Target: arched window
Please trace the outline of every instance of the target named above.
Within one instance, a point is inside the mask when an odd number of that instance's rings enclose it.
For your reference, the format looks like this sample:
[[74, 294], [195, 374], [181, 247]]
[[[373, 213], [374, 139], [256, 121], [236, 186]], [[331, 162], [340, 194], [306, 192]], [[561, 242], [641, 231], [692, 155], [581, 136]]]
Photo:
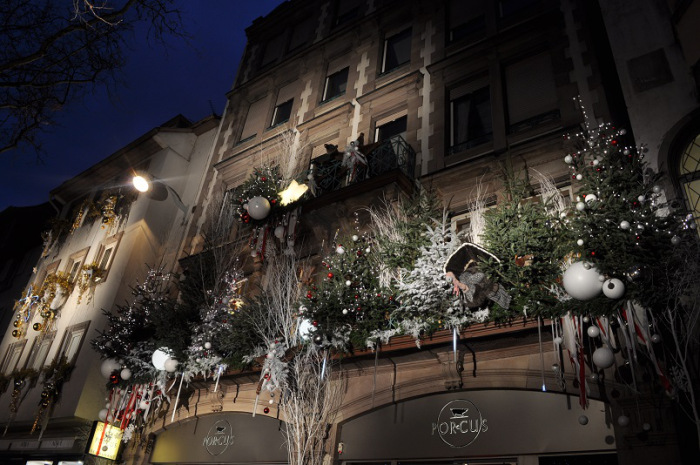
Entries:
[[678, 179], [681, 186], [688, 211], [692, 213], [697, 223], [700, 219], [700, 134], [697, 134], [685, 147], [680, 157], [679, 174]]

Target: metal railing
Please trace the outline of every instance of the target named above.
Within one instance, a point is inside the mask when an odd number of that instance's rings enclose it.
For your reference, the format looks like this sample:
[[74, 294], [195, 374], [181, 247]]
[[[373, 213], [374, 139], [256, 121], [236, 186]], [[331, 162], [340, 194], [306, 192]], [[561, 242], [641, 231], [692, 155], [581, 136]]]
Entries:
[[389, 139], [359, 147], [364, 159], [348, 160], [348, 156], [344, 152], [338, 151], [321, 156], [311, 161], [309, 172], [309, 180], [313, 182], [312, 192], [317, 197], [330, 192], [338, 190], [350, 185], [360, 183], [378, 176], [395, 170], [399, 171], [410, 179], [414, 178], [416, 154], [412, 147], [400, 136], [395, 136]]

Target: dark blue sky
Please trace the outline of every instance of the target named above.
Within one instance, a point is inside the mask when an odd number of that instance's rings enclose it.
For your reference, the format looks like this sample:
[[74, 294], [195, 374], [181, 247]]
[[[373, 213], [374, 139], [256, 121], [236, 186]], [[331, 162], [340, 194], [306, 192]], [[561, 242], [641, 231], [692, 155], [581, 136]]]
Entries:
[[133, 50], [122, 74], [123, 82], [113, 93], [101, 88], [86, 100], [66, 106], [56, 118], [61, 125], [52, 129], [52, 133], [42, 137], [45, 152], [43, 164], [37, 165], [35, 156], [31, 154], [5, 153], [0, 159], [0, 212], [10, 205], [19, 206], [35, 205], [47, 201], [50, 190], [121, 148], [148, 131], [180, 113], [192, 121], [196, 121], [210, 114], [212, 106], [218, 114], [222, 113], [225, 103], [225, 94], [231, 87], [245, 44], [245, 30], [255, 18], [268, 14], [284, 0], [176, 0], [182, 12], [185, 31], [191, 36], [189, 43], [175, 39], [167, 48], [157, 43], [149, 43], [143, 33], [137, 34], [132, 43]]

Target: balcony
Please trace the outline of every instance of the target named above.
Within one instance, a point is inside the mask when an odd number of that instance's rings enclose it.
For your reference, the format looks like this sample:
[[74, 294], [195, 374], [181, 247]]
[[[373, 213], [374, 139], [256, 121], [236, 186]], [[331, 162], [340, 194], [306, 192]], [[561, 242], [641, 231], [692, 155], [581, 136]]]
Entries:
[[311, 182], [313, 198], [304, 203], [305, 210], [313, 209], [366, 192], [394, 182], [408, 192], [412, 190], [415, 173], [416, 154], [412, 147], [399, 135], [388, 139], [371, 144], [359, 146], [359, 151], [363, 156], [350, 161], [345, 153], [337, 150], [313, 159], [309, 169], [309, 178]]

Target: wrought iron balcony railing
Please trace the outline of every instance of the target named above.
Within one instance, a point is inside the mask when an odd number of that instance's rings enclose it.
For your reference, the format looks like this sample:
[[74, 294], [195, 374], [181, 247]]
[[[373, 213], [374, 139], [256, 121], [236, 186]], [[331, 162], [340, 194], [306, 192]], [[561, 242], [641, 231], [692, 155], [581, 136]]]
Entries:
[[313, 195], [317, 197], [336, 190], [374, 178], [396, 170], [412, 180], [414, 176], [416, 155], [412, 147], [399, 135], [394, 137], [375, 143], [362, 146], [358, 148], [362, 156], [353, 157], [343, 152], [337, 150], [312, 160], [309, 173]]

